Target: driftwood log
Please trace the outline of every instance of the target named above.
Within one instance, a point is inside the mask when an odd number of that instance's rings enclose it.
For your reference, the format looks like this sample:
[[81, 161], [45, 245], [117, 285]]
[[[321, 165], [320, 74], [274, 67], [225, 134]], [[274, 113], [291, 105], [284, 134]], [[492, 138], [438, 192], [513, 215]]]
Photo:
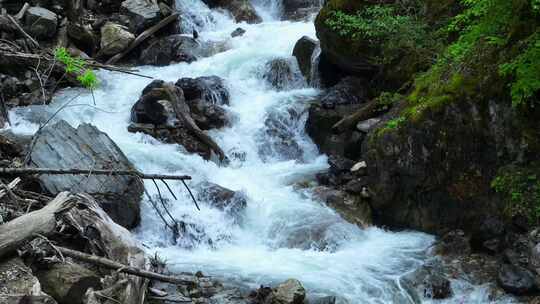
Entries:
[[340, 134], [346, 131], [354, 129], [357, 124], [361, 121], [371, 118], [375, 117], [378, 104], [376, 99], [367, 103], [359, 109], [354, 113], [350, 115], [345, 117], [335, 124], [333, 126], [331, 131], [335, 134]]
[[[83, 194], [72, 194], [68, 192], [61, 192], [57, 197], [40, 210], [29, 213], [0, 226], [0, 258], [13, 253], [29, 240], [35, 239], [21, 251], [25, 259], [30, 265], [32, 269], [47, 269], [43, 272], [37, 271], [44, 283], [49, 282], [48, 278], [65, 278], [67, 272], [71, 276], [71, 280], [65, 280], [61, 283], [72, 286], [57, 287], [53, 293], [59, 298], [64, 299], [65, 291], [76, 290], [82, 286], [91, 287], [96, 282], [87, 278], [93, 278], [89, 273], [85, 274], [86, 279], [79, 276], [84, 271], [77, 271], [70, 267], [62, 264], [42, 266], [42, 262], [51, 263], [51, 258], [40, 259], [34, 257], [44, 250], [35, 250], [34, 242], [51, 236], [62, 235], [63, 239], [69, 238], [75, 239], [77, 244], [84, 243], [89, 252], [120, 264], [130, 269], [136, 268], [142, 271], [146, 269], [146, 261], [144, 252], [126, 229], [113, 222], [109, 217], [90, 196]], [[108, 290], [96, 290], [90, 289], [84, 293], [88, 299], [87, 303], [103, 303], [105, 299], [112, 298], [121, 303], [142, 303], [146, 293], [147, 279], [126, 273], [114, 272], [106, 278]], [[50, 245], [56, 253], [60, 251], [51, 241], [42, 242]], [[63, 263], [63, 255], [56, 263]]]

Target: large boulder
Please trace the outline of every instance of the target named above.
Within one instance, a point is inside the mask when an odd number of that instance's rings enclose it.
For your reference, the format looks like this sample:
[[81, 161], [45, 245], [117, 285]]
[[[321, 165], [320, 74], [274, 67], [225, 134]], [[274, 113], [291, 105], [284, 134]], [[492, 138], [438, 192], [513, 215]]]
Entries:
[[162, 66], [168, 65], [175, 62], [191, 62], [196, 61], [198, 52], [200, 45], [195, 39], [181, 35], [173, 35], [156, 39], [150, 42], [149, 46], [143, 49], [139, 58], [140, 64]]
[[[133, 132], [141, 132], [152, 136], [167, 143], [176, 143], [182, 145], [188, 152], [198, 154], [206, 159], [210, 159], [213, 154], [211, 147], [205, 143], [186, 127], [183, 121], [179, 120], [172, 104], [170, 100], [164, 98], [164, 96], [155, 96], [151, 93], [153, 89], [160, 89], [164, 87], [166, 83], [161, 80], [153, 80], [143, 91], [141, 97], [134, 105], [131, 110], [131, 120], [133, 123], [128, 127], [128, 131]], [[180, 101], [186, 103], [187, 116], [192, 118], [199, 129], [205, 127], [209, 128], [222, 126], [225, 122], [225, 112], [217, 112], [218, 105], [208, 103], [199, 98], [195, 100], [186, 100], [183, 92], [178, 86], [175, 93]]]
[[108, 22], [103, 26], [101, 28], [101, 52], [105, 55], [112, 56], [121, 52], [124, 51], [135, 38], [133, 34], [127, 30], [127, 28], [115, 23]]
[[308, 83], [311, 83], [312, 77], [313, 59], [313, 55], [316, 50], [319, 46], [318, 41], [306, 36], [302, 36], [296, 43], [293, 50], [293, 55], [296, 59], [301, 72], [304, 77]]
[[[49, 168], [66, 169], [71, 168], [117, 170], [131, 170], [135, 168], [124, 154], [108, 136], [90, 124], [83, 124], [76, 128], [71, 127], [66, 121], [61, 121], [55, 124], [45, 127], [37, 137], [31, 155], [31, 165], [42, 168]], [[55, 195], [61, 191], [83, 192], [88, 193], [97, 198], [103, 208], [115, 222], [127, 228], [134, 228], [140, 222], [140, 201], [143, 191], [143, 187], [137, 178], [125, 176], [91, 175], [41, 175], [39, 178], [46, 190]]]
[[54, 37], [56, 33], [58, 24], [58, 18], [56, 14], [44, 8], [40, 7], [30, 7], [27, 11], [25, 16], [25, 24], [30, 34], [38, 39], [46, 39]]
[[156, 1], [140, 0], [126, 0], [122, 2], [120, 10], [126, 14], [130, 17], [130, 28], [133, 32], [138, 33], [142, 32], [147, 28], [159, 22], [160, 18], [160, 10], [159, 6]]

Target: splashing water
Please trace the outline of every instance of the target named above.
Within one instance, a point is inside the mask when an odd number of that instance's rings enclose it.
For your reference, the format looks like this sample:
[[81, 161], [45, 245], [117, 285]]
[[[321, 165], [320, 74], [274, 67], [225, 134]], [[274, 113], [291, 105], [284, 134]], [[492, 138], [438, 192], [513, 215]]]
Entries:
[[[190, 64], [183, 63], [162, 67], [141, 67], [141, 73], [169, 81], [175, 81], [179, 78], [216, 75], [226, 79], [232, 102], [227, 108], [232, 124], [220, 130], [214, 130], [209, 133], [228, 154], [237, 153], [244, 155], [241, 159], [233, 159], [229, 166], [221, 167], [196, 155], [188, 154], [178, 145], [164, 144], [146, 135], [129, 133], [127, 129], [131, 107], [137, 100], [148, 79], [105, 71], [97, 72], [102, 85], [94, 92], [96, 107], [90, 94], [79, 89], [68, 89], [56, 95], [52, 105], [13, 110], [10, 114], [13, 131], [20, 134], [34, 134], [37, 124], [67, 101], [80, 94], [72, 105], [57, 115], [75, 127], [84, 122], [92, 123], [109, 135], [140, 170], [148, 173], [189, 174], [194, 177], [191, 186], [206, 180], [243, 193], [248, 204], [240, 222], [233, 220], [225, 213], [202, 202], [201, 211], [195, 209], [181, 184], [170, 184], [175, 193], [184, 193], [176, 200], [170, 197], [172, 215], [189, 224], [191, 239], [182, 240], [176, 246], [171, 245], [170, 236], [147, 200], [143, 201], [142, 222], [136, 233], [145, 244], [165, 257], [173, 268], [180, 271], [200, 271], [251, 287], [276, 283], [292, 277], [300, 280], [311, 294], [336, 295], [341, 303], [413, 303], [413, 297], [399, 285], [399, 278], [417, 268], [427, 259], [426, 250], [434, 241], [433, 236], [414, 232], [389, 232], [377, 228], [361, 229], [344, 221], [335, 212], [303, 193], [295, 190], [294, 183], [308, 179], [328, 167], [326, 157], [320, 154], [304, 132], [306, 102], [319, 92], [312, 88], [300, 88], [283, 91], [275, 91], [262, 79], [260, 71], [271, 59], [290, 58], [294, 44], [302, 35], [316, 37], [312, 22], [277, 21], [280, 1], [259, 0], [254, 2], [265, 22], [256, 25], [240, 24], [247, 32], [241, 37], [231, 38], [230, 33], [238, 27], [226, 14], [210, 10], [199, 0], [178, 1], [180, 11], [184, 11], [184, 28], [200, 30], [201, 40], [216, 41], [228, 40], [229, 50]], [[276, 144], [272, 132], [265, 132], [272, 117], [277, 117], [280, 123], [297, 145], [301, 155], [294, 157], [278, 149], [270, 149], [261, 154], [261, 146]], [[488, 295], [483, 288], [474, 288], [464, 282], [457, 282], [454, 287], [456, 294], [450, 303], [484, 303]], [[157, 194], [153, 184], [147, 182], [146, 187], [152, 196]], [[305, 236], [320, 236], [312, 239]]]

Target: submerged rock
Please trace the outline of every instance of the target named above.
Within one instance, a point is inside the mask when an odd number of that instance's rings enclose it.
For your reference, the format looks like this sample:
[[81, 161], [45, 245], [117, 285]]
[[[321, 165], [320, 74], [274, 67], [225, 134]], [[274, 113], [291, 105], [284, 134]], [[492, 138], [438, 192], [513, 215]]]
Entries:
[[[130, 170], [135, 168], [118, 147], [106, 134], [89, 124], [83, 124], [76, 128], [71, 127], [66, 121], [61, 121], [55, 124], [45, 127], [35, 140], [35, 145], [31, 154], [31, 164], [35, 167], [64, 169], [73, 168], [115, 170]], [[47, 190], [54, 195], [62, 191], [83, 192], [90, 194], [97, 198], [101, 206], [115, 222], [127, 228], [134, 228], [140, 222], [140, 201], [143, 188], [136, 178], [127, 176], [87, 175], [41, 175], [39, 179]]]
[[198, 195], [198, 199], [204, 201], [208, 202], [211, 206], [227, 213], [236, 219], [240, 217], [242, 213], [247, 206], [247, 203], [245, 194], [241, 192], [236, 192], [213, 183], [205, 182], [199, 186], [200, 190]]
[[288, 59], [284, 58], [277, 58], [268, 62], [265, 66], [265, 71], [263, 75], [263, 79], [264, 79], [275, 88], [279, 90], [289, 90], [293, 89], [300, 88], [305, 85], [296, 63]]
[[257, 13], [254, 7], [249, 0], [204, 0], [202, 1], [212, 8], [220, 7], [225, 9], [229, 11], [233, 16], [237, 22], [258, 23], [262, 22], [261, 17]]
[[258, 152], [262, 159], [266, 160], [270, 159], [291, 160], [303, 161], [303, 151], [298, 141], [298, 131], [301, 127], [300, 113], [294, 108], [289, 108], [288, 110], [278, 109], [269, 113], [268, 117], [265, 120], [263, 129], [258, 135], [259, 140], [262, 142], [258, 147]]
[[243, 36], [246, 32], [247, 31], [242, 28], [238, 28], [231, 33], [231, 37], [238, 37]]
[[432, 260], [411, 273], [407, 274], [400, 279], [405, 288], [416, 298], [433, 299], [444, 299], [449, 298], [452, 294], [451, 284], [444, 274], [442, 264], [437, 260]]

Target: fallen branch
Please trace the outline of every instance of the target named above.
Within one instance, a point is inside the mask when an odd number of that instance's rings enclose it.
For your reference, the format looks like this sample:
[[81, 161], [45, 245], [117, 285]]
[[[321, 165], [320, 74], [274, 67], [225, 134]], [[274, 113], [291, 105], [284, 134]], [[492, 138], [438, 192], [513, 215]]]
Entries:
[[125, 273], [132, 275], [169, 283], [183, 285], [193, 285], [197, 283], [196, 277], [183, 275], [177, 276], [169, 276], [126, 265], [106, 258], [88, 254], [79, 251], [57, 246], [58, 250], [64, 255], [69, 257], [95, 265]]
[[138, 177], [142, 179], [174, 180], [190, 180], [192, 176], [184, 175], [173, 175], [151, 174], [145, 174], [135, 170], [101, 170], [93, 169], [95, 170], [81, 169], [62, 169], [40, 168], [8, 168], [4, 167], [0, 169], [0, 175], [25, 175], [29, 174], [48, 175], [70, 175], [68, 174], [77, 175], [84, 174], [118, 176], [131, 176]]
[[157, 24], [141, 33], [128, 47], [125, 51], [114, 56], [107, 61], [106, 64], [114, 64], [130, 52], [144, 41], [151, 36], [156, 32], [177, 19], [180, 13], [174, 13], [161, 21]]
[[4, 197], [8, 192], [14, 190], [15, 187], [21, 182], [21, 178], [18, 177], [12, 181], [7, 185], [7, 189], [1, 189], [0, 192], [0, 199]]
[[13, 252], [24, 242], [32, 238], [37, 234], [48, 236], [56, 229], [56, 214], [70, 207], [72, 201], [66, 192], [61, 193], [53, 200], [42, 209], [32, 212], [8, 222], [0, 226], [0, 258]]
[[348, 130], [352, 130], [356, 126], [358, 122], [371, 118], [375, 116], [375, 112], [378, 104], [376, 98], [366, 104], [354, 113], [350, 115], [345, 117], [335, 124], [333, 126], [331, 131], [335, 134], [340, 134]]
[[23, 18], [27, 11], [30, 7], [30, 6], [26, 1], [23, 6], [18, 13], [14, 16], [17, 20], [21, 20]]
[[12, 16], [8, 15], [7, 14], [8, 19], [12, 22], [21, 34], [22, 34], [31, 41], [34, 45], [36, 47], [40, 48], [40, 46], [38, 42], [25, 31], [24, 30], [19, 24], [17, 20], [15, 20]]

